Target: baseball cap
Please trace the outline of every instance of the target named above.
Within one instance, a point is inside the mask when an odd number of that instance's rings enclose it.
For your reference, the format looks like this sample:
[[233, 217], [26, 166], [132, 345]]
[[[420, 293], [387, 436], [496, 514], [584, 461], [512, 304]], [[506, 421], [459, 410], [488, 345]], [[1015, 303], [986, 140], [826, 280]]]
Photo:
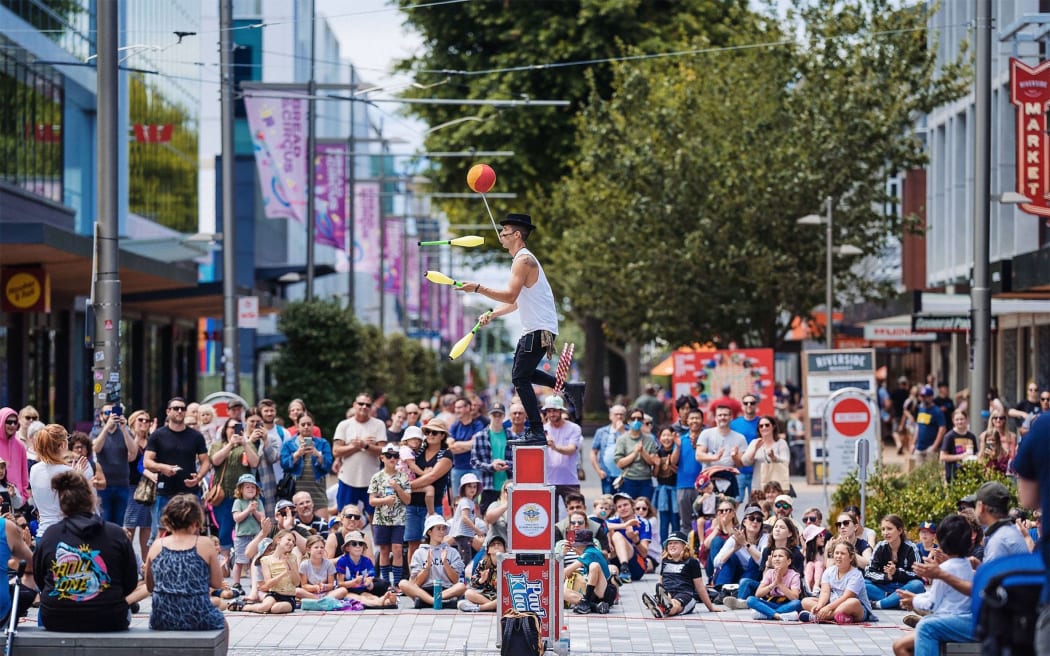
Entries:
[[498, 402], [494, 402], [490, 408], [488, 413], [489, 415], [496, 414], [506, 414], [506, 410], [503, 404]]
[[754, 505], [749, 505], [744, 509], [743, 516], [746, 517], [752, 514], [760, 514], [765, 516], [765, 513], [760, 506]]
[[909, 380], [907, 376], [901, 375], [898, 379], [898, 383], [901, 384], [906, 384], [910, 381]]
[[932, 521], [925, 521], [919, 523], [918, 530], [921, 531], [926, 530], [936, 532], [936, 524]]
[[228, 408], [239, 407], [244, 407], [245, 405], [241, 399], [235, 398], [226, 403]]
[[619, 492], [613, 495], [613, 501], [615, 505], [620, 499], [625, 499], [629, 501], [633, 502], [633, 498], [629, 495], [625, 493]]
[[281, 499], [277, 502], [275, 507], [275, 511], [279, 512], [280, 511], [287, 508], [294, 508], [295, 504], [288, 500]]
[[920, 396], [933, 396], [934, 392], [933, 388], [929, 385], [924, 385], [920, 391]]
[[388, 443], [383, 446], [381, 453], [386, 454], [395, 454], [399, 453], [399, 448], [396, 444]]
[[664, 542], [667, 543], [674, 541], [680, 542], [684, 544], [688, 544], [688, 539], [686, 533], [679, 531], [675, 531], [670, 534]]
[[983, 484], [978, 489], [975, 495], [976, 500], [981, 502], [992, 510], [997, 511], [1001, 514], [1006, 514], [1010, 504], [1010, 496], [1009, 491], [1003, 484], [996, 481], [990, 481]]
[[786, 494], [782, 494], [775, 497], [774, 503], [785, 503], [793, 507], [793, 500], [791, 496]]
[[584, 544], [588, 545], [592, 544], [594, 539], [593, 532], [588, 529], [576, 530], [575, 536], [574, 545], [580, 545]]

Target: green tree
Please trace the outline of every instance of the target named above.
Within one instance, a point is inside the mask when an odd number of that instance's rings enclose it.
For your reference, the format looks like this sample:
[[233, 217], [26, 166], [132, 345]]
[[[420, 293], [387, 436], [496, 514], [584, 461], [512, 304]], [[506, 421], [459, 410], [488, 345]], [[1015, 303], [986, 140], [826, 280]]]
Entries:
[[[836, 244], [853, 243], [867, 255], [879, 255], [888, 235], [901, 234], [903, 222], [878, 210], [887, 204], [886, 179], [895, 173], [924, 165], [925, 152], [912, 127], [917, 117], [965, 91], [966, 77], [958, 66], [949, 66], [939, 79], [934, 76], [934, 50], [927, 46], [924, 7], [892, 8], [889, 2], [855, 1], [791, 12], [782, 32], [753, 33], [739, 37], [768, 47], [718, 51], [672, 61], [618, 64], [610, 99], [595, 98], [577, 119], [579, 156], [552, 193], [552, 208], [565, 224], [565, 237], [556, 252], [556, 262], [574, 311], [603, 319], [607, 333], [625, 340], [779, 345], [794, 315], [806, 316], [824, 295], [823, 239], [795, 224], [795, 218], [816, 211], [825, 195], [835, 198]], [[836, 266], [836, 285], [870, 299], [888, 291], [885, 285], [850, 274], [841, 259]], [[781, 34], [800, 34], [800, 43], [788, 42]]]
[[278, 322], [278, 328], [286, 336], [286, 342], [278, 347], [278, 356], [272, 367], [277, 383], [269, 395], [282, 407], [295, 398], [302, 398], [325, 436], [331, 436], [357, 394], [385, 390], [391, 407], [430, 397], [433, 390], [462, 383], [462, 367], [439, 364], [439, 355], [400, 335], [383, 338], [376, 327], [361, 324], [351, 312], [334, 301], [318, 300], [310, 302], [293, 302], [285, 309]]

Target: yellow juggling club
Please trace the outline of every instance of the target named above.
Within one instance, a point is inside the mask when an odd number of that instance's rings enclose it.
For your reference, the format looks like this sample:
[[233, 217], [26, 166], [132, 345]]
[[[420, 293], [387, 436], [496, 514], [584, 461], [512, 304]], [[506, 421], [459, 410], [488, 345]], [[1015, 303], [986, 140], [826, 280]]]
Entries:
[[[475, 325], [471, 331], [465, 335], [455, 344], [453, 346], [449, 354], [449, 360], [454, 360], [461, 356], [470, 345], [475, 335], [482, 325], [480, 321], [475, 324]], [[486, 315], [491, 314], [492, 310], [491, 309], [486, 312]]]
[[463, 247], [475, 247], [484, 244], [484, 238], [480, 236], [464, 236], [449, 240], [431, 241], [422, 241], [418, 242], [418, 246], [434, 246], [449, 245]]
[[426, 271], [424, 274], [425, 279], [436, 284], [451, 285], [457, 287], [461, 287], [463, 283], [457, 281], [438, 271]]

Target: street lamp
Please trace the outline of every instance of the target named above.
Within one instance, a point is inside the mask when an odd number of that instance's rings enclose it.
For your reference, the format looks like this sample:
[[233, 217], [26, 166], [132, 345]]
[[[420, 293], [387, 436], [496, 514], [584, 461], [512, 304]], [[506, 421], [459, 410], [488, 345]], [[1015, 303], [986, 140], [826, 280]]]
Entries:
[[860, 249], [851, 245], [840, 246], [837, 250], [833, 246], [833, 200], [829, 195], [826, 199], [826, 217], [815, 214], [807, 215], [798, 219], [796, 224], [803, 225], [825, 225], [826, 275], [826, 323], [825, 332], [827, 349], [833, 349], [833, 258], [833, 254], [848, 255], [858, 255], [863, 253]]

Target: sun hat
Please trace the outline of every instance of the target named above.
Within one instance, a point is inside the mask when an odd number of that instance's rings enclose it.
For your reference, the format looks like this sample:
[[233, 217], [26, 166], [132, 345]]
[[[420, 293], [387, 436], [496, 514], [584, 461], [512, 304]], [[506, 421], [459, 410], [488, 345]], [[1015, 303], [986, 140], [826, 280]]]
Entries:
[[459, 492], [462, 496], [464, 486], [471, 484], [478, 484], [480, 488], [480, 480], [477, 475], [472, 473], [468, 473], [463, 475], [460, 481]]
[[440, 515], [436, 514], [431, 514], [425, 520], [423, 533], [425, 537], [429, 534], [430, 530], [439, 525], [448, 527], [444, 518]]
[[429, 430], [433, 432], [439, 432], [443, 433], [448, 434], [448, 429], [444, 421], [438, 418], [434, 418], [429, 421], [424, 427], [424, 429]]
[[422, 429], [417, 426], [410, 426], [405, 429], [400, 441], [405, 442], [406, 440], [415, 439], [422, 440], [423, 436]]
[[249, 473], [245, 473], [239, 477], [237, 482], [236, 487], [239, 487], [244, 484], [250, 484], [254, 485], [258, 488], [258, 483], [256, 479], [253, 475]]
[[557, 410], [564, 411], [566, 410], [564, 402], [562, 398], [552, 394], [545, 399], [542, 409], [543, 411], [550, 410]]

